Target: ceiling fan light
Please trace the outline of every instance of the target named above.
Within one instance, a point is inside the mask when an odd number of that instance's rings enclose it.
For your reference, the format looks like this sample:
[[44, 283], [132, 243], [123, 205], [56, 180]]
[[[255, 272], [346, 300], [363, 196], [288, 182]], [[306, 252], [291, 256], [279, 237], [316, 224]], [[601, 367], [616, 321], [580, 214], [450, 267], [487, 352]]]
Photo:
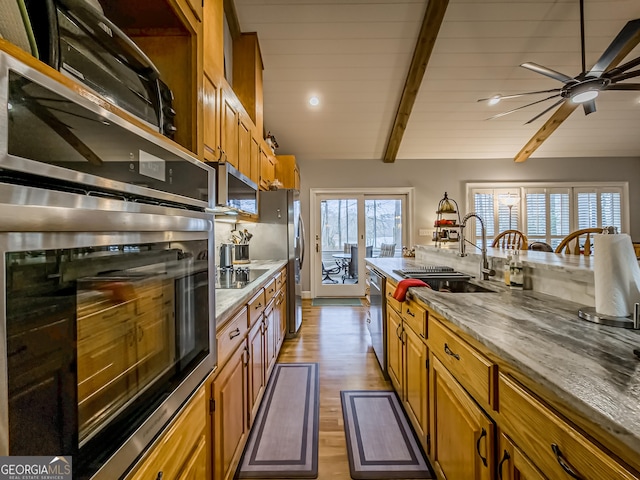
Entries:
[[500, 101], [502, 97], [499, 95], [495, 95], [488, 99], [488, 105], [492, 106], [498, 104]]
[[573, 103], [584, 103], [592, 100], [596, 98], [599, 94], [599, 90], [585, 90], [587, 91], [580, 92], [572, 96], [571, 99]]

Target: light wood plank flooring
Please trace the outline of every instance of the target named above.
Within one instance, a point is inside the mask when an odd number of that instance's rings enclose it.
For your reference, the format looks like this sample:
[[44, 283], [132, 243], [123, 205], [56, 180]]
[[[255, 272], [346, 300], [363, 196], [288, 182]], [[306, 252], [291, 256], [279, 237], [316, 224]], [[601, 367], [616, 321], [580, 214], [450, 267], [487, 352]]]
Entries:
[[336, 306], [314, 307], [306, 299], [303, 304], [303, 322], [298, 337], [285, 341], [278, 358], [279, 362], [319, 362], [320, 387], [319, 480], [346, 480], [350, 478], [340, 398], [340, 390], [369, 390], [392, 389], [390, 382], [384, 379], [371, 346], [370, 336], [366, 326], [366, 309], [362, 307], [340, 307]]

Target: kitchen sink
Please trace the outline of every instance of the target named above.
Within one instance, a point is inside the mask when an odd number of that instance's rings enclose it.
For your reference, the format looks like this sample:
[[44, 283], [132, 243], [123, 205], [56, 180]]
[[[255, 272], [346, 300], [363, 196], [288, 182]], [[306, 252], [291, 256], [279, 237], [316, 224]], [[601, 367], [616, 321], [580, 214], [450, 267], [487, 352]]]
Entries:
[[451, 293], [498, 293], [498, 291], [484, 286], [469, 280], [453, 280], [441, 279], [435, 280], [429, 279], [431, 280], [424, 280], [435, 291]]

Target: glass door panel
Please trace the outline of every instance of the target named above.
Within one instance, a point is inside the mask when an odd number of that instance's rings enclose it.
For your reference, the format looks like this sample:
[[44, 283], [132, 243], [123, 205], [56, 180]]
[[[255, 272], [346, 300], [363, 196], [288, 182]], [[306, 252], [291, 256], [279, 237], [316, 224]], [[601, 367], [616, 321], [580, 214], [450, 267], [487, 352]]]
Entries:
[[316, 261], [319, 268], [315, 268], [316, 274], [317, 296], [361, 296], [364, 291], [362, 279], [364, 268], [360, 269], [362, 262], [360, 247], [360, 240], [364, 238], [361, 232], [362, 215], [360, 211], [362, 207], [362, 201], [359, 196], [347, 197], [323, 196], [318, 201], [319, 206], [316, 245]]

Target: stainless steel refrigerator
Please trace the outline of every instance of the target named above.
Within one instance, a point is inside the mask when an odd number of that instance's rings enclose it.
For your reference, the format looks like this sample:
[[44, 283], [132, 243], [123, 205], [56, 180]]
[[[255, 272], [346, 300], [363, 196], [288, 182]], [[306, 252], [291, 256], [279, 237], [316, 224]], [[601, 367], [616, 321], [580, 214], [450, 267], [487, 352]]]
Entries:
[[259, 191], [259, 223], [248, 228], [254, 236], [251, 242], [250, 259], [255, 260], [270, 260], [287, 259], [287, 337], [293, 337], [297, 335], [302, 321], [302, 300], [301, 271], [305, 256], [304, 224], [301, 217], [299, 191], [291, 189], [284, 189], [273, 191]]

